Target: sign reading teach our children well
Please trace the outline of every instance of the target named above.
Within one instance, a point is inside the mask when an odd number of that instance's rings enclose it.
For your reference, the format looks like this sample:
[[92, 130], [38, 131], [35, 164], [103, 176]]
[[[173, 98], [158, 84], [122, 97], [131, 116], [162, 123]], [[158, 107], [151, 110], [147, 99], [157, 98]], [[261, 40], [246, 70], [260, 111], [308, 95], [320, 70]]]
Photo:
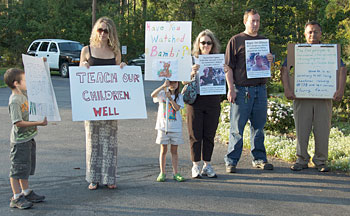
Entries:
[[126, 66], [122, 69], [118, 66], [92, 66], [88, 69], [84, 67], [70, 67], [70, 84], [72, 108], [72, 115], [73, 121], [94, 120], [132, 119], [140, 119], [147, 118], [147, 114], [146, 110], [143, 83], [140, 66]]
[[145, 80], [161, 80], [168, 79], [174, 81], [190, 81], [190, 76], [192, 63], [191, 52], [191, 27], [192, 23], [188, 21], [165, 22], [161, 21], [147, 21], [145, 28]]

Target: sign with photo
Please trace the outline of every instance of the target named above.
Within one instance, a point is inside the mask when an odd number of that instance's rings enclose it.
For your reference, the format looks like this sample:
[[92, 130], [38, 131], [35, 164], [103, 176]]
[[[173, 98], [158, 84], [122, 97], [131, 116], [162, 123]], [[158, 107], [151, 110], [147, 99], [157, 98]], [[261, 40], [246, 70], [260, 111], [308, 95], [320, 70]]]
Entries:
[[267, 39], [262, 39], [260, 40], [246, 40], [245, 43], [246, 68], [247, 73], [247, 77], [248, 79], [255, 78], [264, 78], [271, 77], [270, 64], [267, 59], [267, 56], [270, 52], [269, 44], [269, 40]]
[[199, 72], [199, 77], [200, 95], [211, 95], [226, 94], [226, 82], [224, 68], [225, 61], [224, 54], [211, 54], [207, 55], [199, 55], [198, 62], [196, 62], [200, 65]]

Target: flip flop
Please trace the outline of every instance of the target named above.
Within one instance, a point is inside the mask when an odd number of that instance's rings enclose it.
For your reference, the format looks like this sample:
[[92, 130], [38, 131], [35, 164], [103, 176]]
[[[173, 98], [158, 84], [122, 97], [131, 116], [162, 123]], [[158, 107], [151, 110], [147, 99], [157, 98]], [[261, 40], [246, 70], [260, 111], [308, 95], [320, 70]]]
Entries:
[[89, 190], [94, 190], [98, 189], [98, 185], [99, 187], [98, 183], [90, 183], [90, 185], [88, 187]]
[[108, 185], [106, 186], [110, 189], [116, 189], [118, 187], [115, 185]]

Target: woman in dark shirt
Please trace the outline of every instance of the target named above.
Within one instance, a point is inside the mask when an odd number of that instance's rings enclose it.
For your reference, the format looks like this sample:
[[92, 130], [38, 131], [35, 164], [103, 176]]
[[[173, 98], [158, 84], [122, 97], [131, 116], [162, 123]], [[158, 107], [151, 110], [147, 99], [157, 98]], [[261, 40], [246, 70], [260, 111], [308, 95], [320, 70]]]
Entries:
[[[112, 189], [116, 189], [117, 169], [117, 120], [102, 120], [100, 121], [85, 121], [86, 143], [86, 179], [90, 184], [88, 188], [93, 191], [98, 188], [99, 184], [107, 185], [108, 188]], [[91, 66], [106, 65], [120, 65], [121, 68], [126, 64], [121, 61], [120, 45], [114, 21], [107, 17], [102, 17], [97, 20], [92, 30], [90, 38], [90, 45], [83, 48], [81, 53], [80, 62], [80, 66], [84, 66], [88, 68]]]

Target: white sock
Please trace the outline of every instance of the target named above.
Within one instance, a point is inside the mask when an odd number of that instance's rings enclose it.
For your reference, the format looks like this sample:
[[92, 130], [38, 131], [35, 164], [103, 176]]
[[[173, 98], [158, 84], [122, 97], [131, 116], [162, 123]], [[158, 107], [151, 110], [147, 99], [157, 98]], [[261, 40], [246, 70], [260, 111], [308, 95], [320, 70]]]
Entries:
[[208, 162], [204, 161], [204, 167], [207, 167], [205, 166], [210, 165], [210, 162]]
[[32, 190], [28, 188], [29, 189], [22, 190], [22, 192], [25, 196], [29, 195]]
[[13, 195], [13, 199], [17, 199], [23, 194], [21, 193], [17, 194], [15, 194]]
[[193, 166], [199, 166], [199, 163], [201, 162], [193, 162]]

